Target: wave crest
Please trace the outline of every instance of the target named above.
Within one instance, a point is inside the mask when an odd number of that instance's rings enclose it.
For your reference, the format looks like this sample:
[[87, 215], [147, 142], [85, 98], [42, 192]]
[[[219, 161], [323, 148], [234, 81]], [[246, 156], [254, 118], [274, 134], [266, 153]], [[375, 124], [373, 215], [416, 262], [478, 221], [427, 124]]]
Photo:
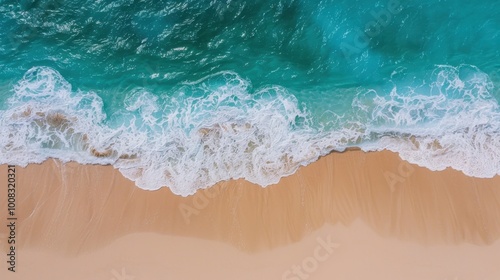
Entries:
[[277, 183], [281, 177], [292, 174], [299, 168], [334, 150], [341, 151], [350, 146], [358, 146], [367, 151], [387, 149], [398, 152], [403, 159], [437, 171], [451, 167], [471, 176], [490, 177], [500, 173], [500, 115], [498, 103], [490, 93], [494, 86], [488, 76], [475, 67], [465, 65], [460, 67], [438, 66], [428, 81], [418, 86], [393, 86], [389, 92], [371, 89], [363, 90], [354, 98], [350, 111], [343, 114], [333, 114], [328, 123], [318, 126], [312, 118], [314, 114], [300, 107], [296, 98], [283, 87], [271, 86], [253, 90], [250, 82], [231, 72], [221, 72], [191, 83], [185, 83], [174, 90], [160, 95], [138, 87], [127, 93], [122, 108], [114, 109], [113, 114], [105, 114], [103, 100], [96, 93], [76, 90], [56, 71], [47, 67], [37, 67], [30, 69], [14, 88], [13, 96], [8, 100], [7, 109], [0, 112], [0, 147], [1, 163], [24, 165], [41, 162], [49, 158], [88, 164], [111, 164], [140, 187], [153, 190], [167, 185], [174, 193], [185, 196], [224, 180], [242, 178], [262, 186]]
[[[276, 86], [265, 88], [252, 92], [249, 82], [230, 72], [223, 72], [191, 84], [186, 84], [168, 96], [157, 96], [142, 89], [134, 89], [125, 100], [124, 109], [107, 119], [104, 112], [102, 99], [93, 92], [71, 91], [71, 87], [57, 71], [44, 67], [37, 67], [28, 71], [15, 88], [14, 96], [9, 101], [9, 109], [0, 113], [4, 126], [10, 128], [10, 132], [2, 132], [2, 153], [6, 162], [24, 165], [33, 162], [40, 162], [50, 157], [83, 163], [111, 164], [140, 187], [146, 189], [156, 189], [167, 185], [175, 194], [188, 195], [223, 180], [242, 178], [263, 186], [278, 182], [281, 177], [291, 174], [300, 166], [316, 160], [322, 153], [321, 147], [315, 145], [311, 138], [316, 137], [318, 131], [309, 126], [309, 115], [299, 108], [296, 99], [283, 88]], [[18, 111], [26, 111], [25, 116], [19, 116]], [[14, 147], [8, 143], [18, 143]]]

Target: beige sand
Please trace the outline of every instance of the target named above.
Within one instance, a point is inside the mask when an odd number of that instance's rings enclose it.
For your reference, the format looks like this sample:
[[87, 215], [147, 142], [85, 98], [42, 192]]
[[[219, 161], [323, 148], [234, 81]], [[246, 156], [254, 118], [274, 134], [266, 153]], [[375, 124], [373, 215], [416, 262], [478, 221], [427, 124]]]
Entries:
[[[500, 238], [500, 177], [489, 179], [470, 178], [454, 170], [435, 172], [406, 163], [390, 152], [365, 153], [358, 151], [332, 154], [302, 169], [292, 176], [283, 179], [279, 184], [264, 189], [241, 180], [226, 182], [187, 198], [175, 196], [166, 188], [152, 192], [139, 189], [110, 166], [85, 166], [49, 161], [41, 165], [30, 165], [27, 169], [17, 168], [18, 230], [17, 273], [8, 272], [6, 261], [0, 265], [0, 279], [301, 279], [388, 279], [485, 280], [499, 279]], [[1, 189], [0, 221], [6, 223], [6, 182]], [[6, 227], [1, 226], [2, 256], [6, 251]], [[0, 178], [6, 178], [6, 166], [0, 168]]]

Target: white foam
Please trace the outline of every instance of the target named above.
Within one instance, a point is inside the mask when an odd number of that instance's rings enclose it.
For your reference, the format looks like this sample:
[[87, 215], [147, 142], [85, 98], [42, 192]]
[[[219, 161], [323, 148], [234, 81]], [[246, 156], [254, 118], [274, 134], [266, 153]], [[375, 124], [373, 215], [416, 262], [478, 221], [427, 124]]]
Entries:
[[399, 153], [401, 157], [411, 162], [436, 170], [451, 167], [475, 177], [491, 177], [500, 172], [500, 115], [497, 101], [490, 95], [492, 85], [487, 76], [474, 67], [464, 66], [459, 67], [439, 66], [432, 78], [432, 83], [414, 88], [394, 87], [389, 95], [371, 90], [359, 94], [352, 103], [353, 113], [345, 116], [332, 115], [329, 131], [312, 127], [310, 115], [298, 106], [297, 100], [282, 87], [274, 86], [252, 92], [250, 83], [234, 73], [222, 72], [192, 83], [187, 83], [174, 92], [159, 97], [139, 87], [128, 93], [123, 108], [108, 118], [103, 110], [103, 101], [97, 94], [72, 89], [70, 84], [56, 71], [47, 67], [37, 67], [30, 69], [14, 88], [14, 94], [8, 101], [8, 109], [0, 112], [0, 163], [24, 165], [42, 162], [49, 157], [86, 164], [111, 164], [141, 188], [153, 190], [167, 185], [174, 193], [185, 196], [224, 180], [243, 178], [251, 182], [264, 186], [277, 183], [281, 177], [292, 174], [302, 165], [306, 165], [333, 150], [341, 150], [357, 142], [365, 150], [388, 149]]
[[[14, 96], [8, 100], [8, 109], [0, 112], [0, 121], [3, 128], [0, 132], [0, 145], [2, 157], [2, 163], [18, 164], [24, 166], [30, 163], [39, 163], [50, 157], [59, 158], [64, 161], [73, 160], [84, 163], [94, 163], [93, 159], [82, 155], [80, 148], [84, 144], [78, 139], [86, 135], [91, 139], [96, 139], [95, 131], [106, 117], [102, 110], [102, 101], [95, 93], [72, 92], [70, 84], [65, 81], [59, 73], [47, 67], [37, 67], [28, 71], [23, 78], [14, 88]], [[98, 163], [105, 163], [110, 161], [102, 160]], [[92, 140], [89, 144], [93, 146]]]
[[[374, 103], [368, 107], [356, 106], [359, 110], [371, 115], [370, 121], [366, 126], [366, 133], [383, 136], [377, 140], [363, 145], [364, 150], [379, 150], [386, 149], [397, 152], [405, 160], [433, 170], [442, 170], [448, 167], [462, 171], [467, 175], [477, 177], [492, 177], [500, 173], [500, 113], [497, 100], [490, 94], [494, 86], [488, 76], [475, 67], [466, 65], [457, 67], [445, 66], [439, 66], [433, 76], [433, 82], [429, 85], [416, 88], [402, 88], [394, 87], [389, 96], [379, 96], [375, 93]], [[355, 103], [361, 103], [359, 97]]]
[[325, 152], [311, 140], [318, 132], [306, 125], [295, 124], [296, 118], [308, 119], [308, 115], [298, 108], [296, 99], [281, 87], [271, 87], [249, 94], [250, 84], [233, 73], [224, 72], [194, 84], [187, 84], [169, 97], [158, 97], [141, 89], [133, 90], [125, 99], [125, 109], [113, 119], [113, 128], [102, 109], [103, 103], [99, 96], [91, 92], [72, 91], [71, 87], [56, 70], [45, 67], [37, 67], [30, 70], [14, 89], [14, 96], [9, 99], [9, 110], [0, 112], [2, 124], [1, 149], [3, 163], [26, 165], [33, 162], [41, 162], [50, 157], [66, 161], [76, 161], [82, 163], [111, 164], [142, 188], [154, 190], [167, 185], [175, 194], [188, 195], [223, 180], [242, 178], [264, 186], [277, 182], [282, 177], [293, 173], [301, 165], [314, 161]]

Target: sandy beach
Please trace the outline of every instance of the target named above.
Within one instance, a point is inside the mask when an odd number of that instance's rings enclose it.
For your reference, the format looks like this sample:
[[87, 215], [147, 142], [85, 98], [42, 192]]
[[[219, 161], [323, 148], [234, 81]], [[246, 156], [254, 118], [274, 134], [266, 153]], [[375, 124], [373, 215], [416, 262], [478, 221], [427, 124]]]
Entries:
[[[485, 179], [468, 177], [456, 170], [433, 171], [402, 161], [397, 154], [388, 151], [367, 153], [360, 151], [349, 151], [344, 153], [333, 153], [301, 169], [293, 175], [282, 179], [279, 184], [265, 188], [240, 180], [224, 182], [189, 197], [173, 195], [167, 187], [154, 192], [140, 189], [110, 166], [87, 166], [50, 160], [40, 165], [30, 165], [26, 168], [16, 167], [16, 272], [8, 271], [8, 226], [1, 226], [0, 237], [3, 260], [0, 269], [0, 279], [133, 279], [138, 280], [161, 279], [279, 279], [400, 280], [500, 280], [500, 177]], [[7, 166], [0, 167], [0, 220], [7, 225]]]

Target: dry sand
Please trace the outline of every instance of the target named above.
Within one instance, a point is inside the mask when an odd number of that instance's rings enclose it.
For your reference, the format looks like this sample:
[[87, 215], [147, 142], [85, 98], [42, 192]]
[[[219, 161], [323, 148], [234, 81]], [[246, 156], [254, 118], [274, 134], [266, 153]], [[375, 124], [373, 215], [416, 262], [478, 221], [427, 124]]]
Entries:
[[[263, 188], [242, 180], [228, 181], [186, 198], [174, 195], [166, 188], [156, 191], [142, 191], [110, 166], [84, 166], [72, 163], [64, 164], [50, 160], [41, 165], [31, 165], [24, 169], [17, 166], [17, 196], [16, 273], [7, 271], [7, 226], [1, 226], [0, 237], [3, 260], [0, 266], [0, 279], [104, 279], [108, 280], [191, 279], [336, 279], [355, 280], [373, 279], [396, 280], [500, 280], [500, 177], [489, 179], [470, 178], [455, 170], [435, 172], [406, 163], [390, 152], [363, 153], [359, 150], [342, 153], [333, 153], [281, 180], [279, 184]], [[7, 184], [6, 165], [0, 168], [0, 199], [0, 222], [7, 225]]]

